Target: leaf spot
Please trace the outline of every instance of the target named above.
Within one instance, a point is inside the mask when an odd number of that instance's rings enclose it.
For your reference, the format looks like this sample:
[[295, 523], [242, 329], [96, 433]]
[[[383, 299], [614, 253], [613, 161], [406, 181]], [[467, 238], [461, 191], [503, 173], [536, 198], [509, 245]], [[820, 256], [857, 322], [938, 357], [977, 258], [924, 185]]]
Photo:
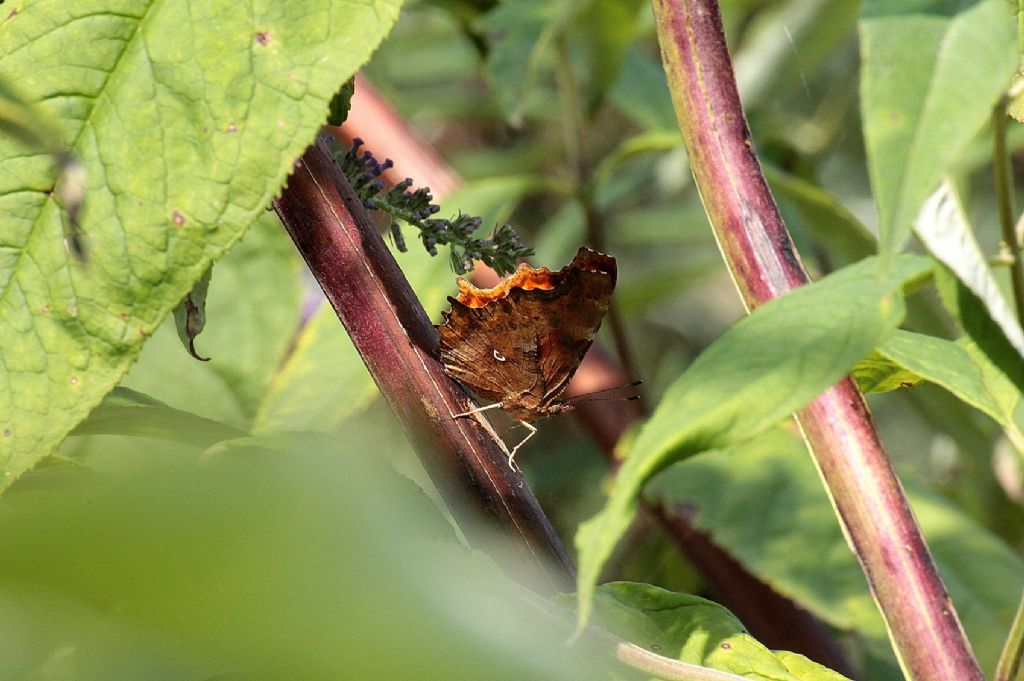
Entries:
[[175, 225], [181, 226], [186, 222], [185, 218], [178, 210], [174, 210], [172, 214], [172, 219]]
[[721, 644], [721, 648], [726, 650], [730, 650], [732, 646], [731, 645], [731, 644], [727, 642]]
[[4, 429], [3, 433], [3, 437], [7, 438], [11, 436], [12, 434], [11, 430], [9, 429]]
[[226, 130], [228, 133], [232, 133], [237, 132], [238, 129], [236, 125], [237, 124], [231, 123], [227, 126]]
[[264, 46], [268, 45], [271, 40], [271, 35], [270, 31], [262, 31], [258, 32], [254, 35], [254, 39], [257, 44]]
[[70, 379], [70, 384], [73, 386], [78, 384], [79, 380], [80, 379], [76, 376], [72, 376]]

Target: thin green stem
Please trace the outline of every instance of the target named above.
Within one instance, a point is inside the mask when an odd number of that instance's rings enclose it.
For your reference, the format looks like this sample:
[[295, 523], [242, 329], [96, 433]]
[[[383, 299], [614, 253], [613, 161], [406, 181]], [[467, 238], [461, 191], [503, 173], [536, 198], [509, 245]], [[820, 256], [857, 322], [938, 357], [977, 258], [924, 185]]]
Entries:
[[[593, 180], [583, 156], [583, 140], [582, 133], [584, 126], [583, 104], [579, 94], [579, 83], [573, 70], [569, 51], [564, 39], [557, 42], [558, 50], [558, 78], [563, 101], [562, 114], [566, 153], [576, 189], [576, 197], [584, 213], [588, 242], [598, 251], [605, 252], [604, 222], [593, 196]], [[621, 367], [628, 377], [635, 379], [636, 375], [622, 317], [614, 300], [610, 305], [607, 316], [615, 351]], [[650, 412], [641, 392], [639, 400], [644, 413]]]
[[1024, 653], [1024, 593], [1015, 615], [1006, 641], [998, 662], [995, 675], [993, 681], [1013, 681], [1016, 677], [1020, 667], [1022, 653]]
[[1007, 115], [1002, 101], [993, 111], [993, 160], [997, 203], [1002, 236], [1008, 251], [1013, 259], [1010, 267], [1011, 285], [1019, 323], [1024, 323], [1024, 268], [1020, 256], [1020, 248], [1015, 229], [1013, 191], [1013, 180], [1006, 141], [1007, 129]]
[[1024, 0], [1018, 0], [1017, 5], [1018, 40], [1019, 53], [1024, 54]]
[[582, 155], [582, 130], [583, 126], [582, 105], [579, 95], [578, 81], [573, 70], [569, 50], [564, 40], [557, 40], [559, 92], [562, 99], [561, 116], [565, 149], [569, 167], [572, 173], [577, 188], [582, 184], [585, 173]]

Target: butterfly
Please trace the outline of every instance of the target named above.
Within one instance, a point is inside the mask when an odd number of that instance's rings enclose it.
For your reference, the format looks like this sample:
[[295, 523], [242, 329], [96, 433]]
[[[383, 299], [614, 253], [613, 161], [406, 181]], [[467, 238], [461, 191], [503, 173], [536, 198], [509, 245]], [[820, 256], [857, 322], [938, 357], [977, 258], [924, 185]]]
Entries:
[[537, 432], [530, 422], [544, 416], [571, 411], [575, 407], [561, 396], [594, 339], [609, 306], [616, 281], [616, 263], [613, 257], [581, 247], [574, 259], [558, 272], [521, 264], [511, 278], [490, 289], [479, 289], [464, 279], [458, 278], [458, 297], [449, 297], [451, 308], [437, 328], [440, 336], [439, 354], [445, 373], [469, 388], [479, 397], [496, 401], [490, 405], [453, 416], [457, 418], [500, 407], [527, 428], [530, 433], [510, 452], [510, 466], [517, 450]]

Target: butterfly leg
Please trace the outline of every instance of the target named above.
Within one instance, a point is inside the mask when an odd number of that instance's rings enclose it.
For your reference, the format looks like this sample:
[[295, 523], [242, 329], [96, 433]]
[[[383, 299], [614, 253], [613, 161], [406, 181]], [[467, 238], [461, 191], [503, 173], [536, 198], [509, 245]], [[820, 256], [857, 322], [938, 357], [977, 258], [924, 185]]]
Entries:
[[462, 413], [452, 415], [453, 419], [469, 416], [485, 411], [503, 407], [503, 402], [499, 402], [494, 404], [478, 407]]
[[519, 423], [529, 430], [528, 434], [514, 447], [509, 455], [508, 462], [511, 469], [515, 471], [514, 460], [516, 452], [529, 440], [536, 434], [537, 428], [528, 422], [521, 420]]

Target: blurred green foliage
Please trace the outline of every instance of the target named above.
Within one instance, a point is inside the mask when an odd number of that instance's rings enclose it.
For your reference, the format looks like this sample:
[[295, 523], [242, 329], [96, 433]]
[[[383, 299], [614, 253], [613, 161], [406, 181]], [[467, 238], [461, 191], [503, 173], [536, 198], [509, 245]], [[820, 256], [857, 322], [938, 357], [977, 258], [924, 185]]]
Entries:
[[[214, 268], [198, 352], [212, 361], [197, 363], [183, 351], [169, 320], [155, 331], [119, 390], [45, 464], [21, 478], [0, 501], [0, 678], [60, 679], [524, 678], [600, 678], [608, 673], [585, 649], [562, 647], [567, 626], [505, 580], [494, 558], [476, 554], [460, 543], [422, 470], [329, 307], [320, 298], [273, 214], [264, 213]], [[584, 242], [598, 241], [618, 259], [617, 305], [645, 396], [655, 405], [701, 352], [743, 314], [692, 182], [661, 67], [650, 8], [633, 0], [532, 2], [437, 1], [411, 3], [363, 72], [467, 180], [443, 207], [481, 215], [486, 225], [510, 221], [537, 251], [536, 263], [557, 268]], [[1019, 386], [989, 379], [990, 363], [953, 341], [964, 327], [988, 333], [968, 294], [940, 280], [951, 317], [931, 290], [907, 299], [907, 329], [934, 337], [923, 354], [901, 336], [860, 368], [898, 377], [889, 394], [870, 396], [876, 422], [921, 514], [983, 665], [989, 670], [1023, 582], [1018, 552], [1024, 540], [1019, 457], [1009, 456], [1002, 426], [1016, 424]], [[859, 100], [863, 55], [858, 48], [858, 3], [827, 0], [722, 0], [722, 12], [753, 139], [804, 264], [816, 278], [875, 253], [879, 222], [871, 176], [881, 173], [863, 140], [872, 110]], [[692, 506], [698, 526], [747, 569], [830, 624], [866, 679], [901, 678], [867, 591], [800, 446], [774, 432], [742, 449], [709, 453], [664, 471], [648, 493]], [[607, 463], [571, 418], [552, 419], [516, 460], [564, 538], [603, 506]], [[702, 578], [657, 530], [641, 525], [639, 535], [604, 576], [702, 593]], [[950, 169], [981, 247], [992, 254], [999, 241], [985, 134], [964, 143]], [[620, 629], [686, 645], [676, 630], [644, 620], [644, 599], [669, 608], [697, 599], [629, 585], [598, 590], [597, 615], [611, 628], [617, 612], [627, 623]], [[453, 284], [445, 255], [431, 259], [418, 247], [396, 256], [435, 321]], [[893, 249], [911, 227], [903, 221], [888, 233]], [[921, 175], [935, 170], [929, 157], [914, 160]], [[785, 673], [817, 679], [797, 662]], [[1024, 134], [1012, 132], [1011, 148], [1024, 150]], [[902, 390], [906, 374], [926, 381]], [[837, 568], [824, 575], [820, 555]], [[875, 38], [893, 29], [877, 22]]]

